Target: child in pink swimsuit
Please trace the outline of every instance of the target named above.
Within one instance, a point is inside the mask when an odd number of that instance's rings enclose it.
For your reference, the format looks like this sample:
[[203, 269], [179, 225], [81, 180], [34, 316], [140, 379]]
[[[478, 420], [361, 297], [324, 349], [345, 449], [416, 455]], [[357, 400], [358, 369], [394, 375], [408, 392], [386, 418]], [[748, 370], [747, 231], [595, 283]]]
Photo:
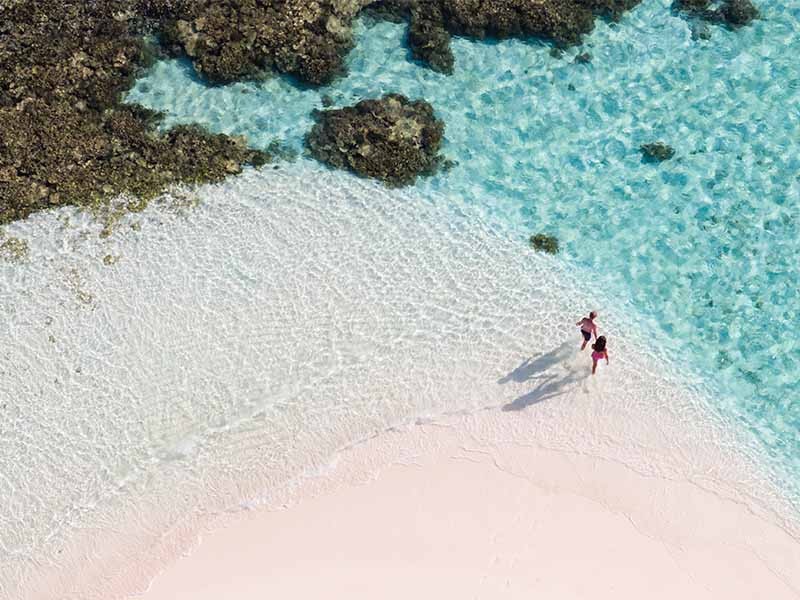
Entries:
[[608, 352], [606, 348], [606, 340], [605, 336], [599, 336], [596, 341], [592, 346], [593, 351], [591, 357], [593, 362], [592, 367], [592, 375], [595, 374], [597, 366], [599, 360], [605, 358], [607, 364], [609, 364], [609, 359]]

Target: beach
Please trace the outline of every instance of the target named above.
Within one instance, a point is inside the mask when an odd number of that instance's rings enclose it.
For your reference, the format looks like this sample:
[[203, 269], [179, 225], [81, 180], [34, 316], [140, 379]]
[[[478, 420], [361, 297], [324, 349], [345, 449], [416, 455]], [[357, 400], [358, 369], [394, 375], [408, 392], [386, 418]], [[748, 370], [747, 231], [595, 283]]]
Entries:
[[[307, 496], [283, 509], [256, 508], [234, 517], [223, 517], [187, 556], [166, 567], [143, 596], [144, 600], [291, 597], [406, 598], [411, 597], [528, 598], [536, 594], [565, 599], [580, 598], [798, 598], [800, 549], [794, 536], [735, 500], [717, 494], [692, 481], [645, 476], [622, 464], [579, 453], [548, 450], [533, 443], [485, 443], [508, 429], [508, 419], [529, 420], [528, 416], [483, 413], [387, 433], [340, 454], [333, 477], [340, 485], [309, 482]], [[392, 461], [374, 472], [375, 460]]]
[[[277, 559], [268, 585], [299, 585], [291, 552], [319, 548], [312, 571], [330, 572], [330, 585], [349, 586], [367, 547], [375, 548], [376, 583], [418, 572], [446, 587], [460, 579], [459, 568], [487, 574], [487, 590], [504, 589], [512, 559], [527, 565], [508, 593], [572, 584], [554, 565], [550, 579], [531, 566], [558, 562], [585, 546], [584, 559], [603, 555], [606, 575], [625, 568], [626, 557], [647, 556], [652, 575], [630, 579], [630, 594], [653, 577], [694, 589], [724, 589], [742, 573], [781, 598], [797, 585], [797, 523], [793, 507], [752, 435], [719, 410], [700, 376], [664, 357], [630, 305], [579, 289], [582, 273], [526, 247], [481, 209], [406, 190], [395, 190], [303, 163], [250, 171], [223, 184], [174, 194], [118, 222], [112, 238], [97, 236], [103, 222], [69, 210], [39, 215], [10, 230], [30, 243], [30, 259], [15, 266], [14, 286], [3, 288], [3, 305], [17, 309], [7, 326], [26, 344], [3, 356], [6, 384], [13, 397], [38, 397], [38, 403], [5, 409], [3, 426], [22, 430], [46, 423], [24, 467], [6, 474], [20, 491], [5, 518], [6, 543], [14, 559], [3, 564], [0, 578], [9, 598], [122, 598], [143, 593], [159, 572], [150, 594], [180, 588], [224, 586], [257, 557]], [[601, 331], [612, 338], [610, 366], [602, 364], [593, 378], [574, 323], [588, 305], [600, 312]], [[45, 497], [68, 518], [50, 519], [35, 497]], [[219, 527], [190, 559], [174, 561], [194, 547], [198, 536]], [[207, 551], [219, 566], [196, 565], [203, 576], [186, 575]], [[458, 531], [465, 537], [451, 550], [439, 545]], [[54, 375], [50, 380], [26, 376], [35, 365]], [[320, 523], [338, 526], [325, 541]], [[418, 499], [408, 503], [403, 490], [418, 490]], [[25, 474], [38, 467], [43, 476], [31, 481]], [[694, 577], [672, 578], [680, 566]], [[619, 541], [619, 555], [602, 544]]]

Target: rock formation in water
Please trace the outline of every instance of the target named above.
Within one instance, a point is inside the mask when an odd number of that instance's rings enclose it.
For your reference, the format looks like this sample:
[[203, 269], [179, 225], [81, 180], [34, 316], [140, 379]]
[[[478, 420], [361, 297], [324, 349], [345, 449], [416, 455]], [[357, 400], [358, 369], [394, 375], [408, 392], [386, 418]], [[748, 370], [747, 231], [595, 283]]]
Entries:
[[651, 162], [660, 162], [671, 159], [675, 153], [674, 149], [665, 143], [658, 141], [641, 145], [640, 150], [645, 160]]
[[[273, 71], [290, 74], [309, 84], [324, 84], [343, 71], [343, 59], [351, 46], [351, 20], [368, 4], [372, 13], [409, 21], [409, 45], [415, 58], [446, 74], [452, 71], [451, 34], [477, 38], [538, 37], [552, 41], [558, 48], [578, 43], [592, 28], [595, 14], [617, 19], [640, 0], [343, 0], [0, 0], [0, 223], [24, 217], [38, 209], [65, 204], [94, 202], [126, 191], [147, 198], [163, 190], [169, 183], [215, 181], [249, 163], [263, 163], [269, 155], [250, 149], [240, 140], [210, 134], [197, 127], [182, 127], [166, 135], [156, 134], [152, 112], [120, 105], [120, 96], [158, 50], [147, 46], [142, 34], [155, 33], [170, 52], [188, 56], [205, 79], [217, 83], [258, 76]], [[332, 164], [338, 161], [353, 169], [394, 183], [408, 181], [408, 173], [430, 168], [430, 155], [412, 153], [407, 138], [401, 143], [378, 137], [380, 150], [394, 150], [406, 162], [394, 170], [380, 158], [349, 154], [347, 160], [319, 147]], [[724, 0], [718, 8], [708, 0], [676, 0], [680, 10], [737, 28], [758, 16], [750, 0]], [[423, 150], [438, 149], [442, 125], [431, 117], [425, 128]]]
[[141, 34], [143, 19], [122, 0], [87, 2], [83, 0], [41, 0], [19, 3], [0, 9], [0, 223], [22, 218], [37, 210], [67, 204], [88, 204], [128, 191], [140, 197], [153, 197], [171, 183], [215, 181], [239, 170], [244, 162], [260, 163], [268, 159], [264, 153], [248, 149], [243, 141], [220, 135], [213, 135], [197, 127], [179, 127], [162, 136], [155, 132], [156, 115], [150, 111], [119, 104], [120, 94], [130, 86], [139, 70], [148, 62], [148, 51]]
[[530, 244], [535, 250], [551, 254], [557, 254], [559, 250], [559, 243], [557, 237], [547, 234], [540, 233], [531, 236], [530, 240]]
[[427, 65], [433, 70], [446, 74], [451, 74], [454, 66], [454, 58], [450, 45], [451, 37], [445, 26], [445, 21], [440, 7], [433, 3], [423, 8], [417, 7], [411, 10], [408, 33], [408, 43], [414, 58]]
[[174, 53], [185, 53], [193, 62], [197, 70], [209, 81], [223, 83], [241, 79], [258, 77], [272, 70], [293, 75], [306, 82], [317, 85], [326, 83], [344, 71], [343, 59], [352, 46], [351, 22], [362, 6], [362, 0], [178, 0], [169, 11], [158, 11], [162, 40]]
[[375, 178], [395, 187], [414, 183], [418, 175], [432, 174], [442, 161], [439, 153], [445, 125], [434, 116], [433, 107], [423, 100], [412, 101], [401, 95], [391, 94], [379, 99], [364, 100], [351, 107], [316, 112], [317, 122], [306, 137], [306, 146], [313, 157], [333, 167], [348, 169], [362, 176]]
[[482, 39], [487, 38], [537, 37], [551, 41], [560, 47], [580, 44], [583, 35], [592, 30], [595, 16], [600, 15], [616, 20], [627, 10], [638, 4], [640, 0], [543, 0], [535, 3], [530, 0], [380, 0], [369, 6], [368, 11], [373, 16], [398, 22], [404, 19], [410, 20], [408, 42], [413, 56], [435, 70], [445, 73], [451, 72], [453, 60], [450, 45], [450, 34]]
[[454, 59], [450, 46], [451, 37], [447, 29], [439, 2], [428, 0], [379, 0], [370, 4], [363, 13], [373, 19], [384, 20], [399, 23], [405, 20], [409, 22], [407, 41], [413, 58], [436, 71], [447, 74], [452, 74]]
[[746, 25], [759, 17], [759, 12], [750, 0], [725, 0], [716, 8], [712, 0], [676, 0], [675, 6], [678, 10], [711, 22], [723, 24], [735, 29]]

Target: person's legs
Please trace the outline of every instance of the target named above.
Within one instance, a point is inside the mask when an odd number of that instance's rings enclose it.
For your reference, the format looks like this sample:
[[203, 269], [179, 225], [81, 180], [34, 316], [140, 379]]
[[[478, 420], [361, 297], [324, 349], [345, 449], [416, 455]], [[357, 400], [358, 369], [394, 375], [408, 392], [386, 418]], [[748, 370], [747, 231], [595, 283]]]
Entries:
[[594, 375], [595, 374], [598, 362], [598, 361], [593, 359], [592, 371], [592, 375]]
[[590, 333], [583, 330], [581, 330], [581, 333], [584, 339], [583, 343], [580, 349], [581, 351], [584, 350], [587, 344], [590, 340], [591, 339], [591, 335]]

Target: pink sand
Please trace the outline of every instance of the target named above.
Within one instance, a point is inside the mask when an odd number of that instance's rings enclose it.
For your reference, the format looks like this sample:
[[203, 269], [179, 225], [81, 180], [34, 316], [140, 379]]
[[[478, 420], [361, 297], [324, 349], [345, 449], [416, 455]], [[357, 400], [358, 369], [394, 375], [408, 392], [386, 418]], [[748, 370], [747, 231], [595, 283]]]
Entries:
[[[671, 599], [787, 599], [800, 597], [800, 545], [791, 533], [738, 500], [688, 481], [644, 476], [620, 464], [584, 455], [513, 443], [479, 443], [464, 431], [499, 431], [512, 416], [486, 413], [386, 434], [345, 452], [336, 467], [336, 486], [327, 478], [310, 480], [296, 494], [300, 501], [282, 510], [256, 509], [221, 522], [189, 555], [168, 566], [144, 596], [144, 600], [238, 600], [326, 598], [433, 598]], [[387, 464], [376, 477], [369, 475], [380, 462]]]

